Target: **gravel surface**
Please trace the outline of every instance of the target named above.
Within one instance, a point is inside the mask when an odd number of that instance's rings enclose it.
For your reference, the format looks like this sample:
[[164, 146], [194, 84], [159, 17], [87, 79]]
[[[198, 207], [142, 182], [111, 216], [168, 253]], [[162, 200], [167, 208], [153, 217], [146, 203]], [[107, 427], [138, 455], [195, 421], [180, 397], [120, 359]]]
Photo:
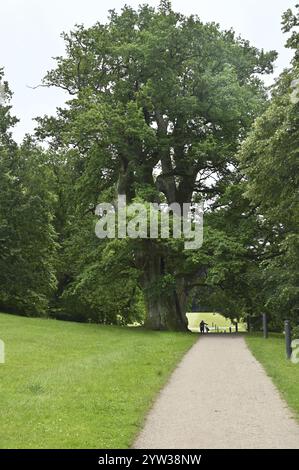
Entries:
[[243, 336], [223, 335], [202, 336], [185, 356], [158, 397], [146, 420], [144, 428], [134, 444], [133, 448], [170, 449], [215, 449], [270, 448], [274, 449], [289, 448], [299, 449], [299, 426], [295, 419], [270, 379], [248, 349]]

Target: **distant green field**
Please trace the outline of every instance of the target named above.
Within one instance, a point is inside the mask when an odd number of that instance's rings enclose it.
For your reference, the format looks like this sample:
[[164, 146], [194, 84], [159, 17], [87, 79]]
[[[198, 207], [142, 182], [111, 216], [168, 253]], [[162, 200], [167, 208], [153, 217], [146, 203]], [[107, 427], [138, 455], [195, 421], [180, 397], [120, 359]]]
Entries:
[[[187, 313], [188, 323], [188, 328], [193, 332], [197, 332], [199, 328], [199, 323], [203, 320], [208, 324], [211, 332], [215, 332], [215, 327], [217, 326], [220, 332], [225, 331], [229, 332], [229, 327], [232, 327], [232, 330], [235, 331], [235, 328], [230, 319], [225, 318], [224, 316], [218, 313], [208, 312], [191, 312]], [[238, 328], [240, 332], [246, 331], [246, 324], [240, 321]]]
[[159, 389], [163, 386], [176, 364], [196, 340], [198, 336], [182, 333], [156, 332], [146, 331], [141, 328], [130, 328], [74, 323], [43, 319], [33, 319], [4, 314], [0, 314], [0, 338], [5, 342], [6, 354], [6, 362], [0, 365], [0, 448], [125, 448], [129, 447], [142, 422], [145, 415]]

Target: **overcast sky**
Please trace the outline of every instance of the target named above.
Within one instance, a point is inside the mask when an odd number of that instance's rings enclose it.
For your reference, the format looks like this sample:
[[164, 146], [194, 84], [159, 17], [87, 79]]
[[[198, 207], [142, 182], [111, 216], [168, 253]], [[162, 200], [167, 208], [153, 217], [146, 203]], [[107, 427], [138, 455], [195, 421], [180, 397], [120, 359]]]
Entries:
[[[141, 3], [157, 6], [160, 1], [110, 0], [2, 0], [0, 10], [0, 65], [5, 67], [5, 76], [14, 92], [13, 103], [14, 114], [22, 121], [16, 126], [14, 137], [20, 142], [26, 132], [31, 132], [35, 125], [33, 117], [55, 113], [55, 108], [62, 105], [66, 97], [61, 90], [40, 88], [33, 90], [27, 87], [39, 84], [46, 71], [54, 67], [53, 56], [63, 55], [64, 51], [63, 41], [60, 37], [61, 31], [69, 31], [77, 22], [89, 26], [98, 21], [105, 21], [109, 9], [114, 8], [118, 11], [125, 3], [134, 7]], [[275, 49], [280, 53], [276, 64], [275, 75], [279, 74], [290, 62], [291, 52], [284, 48], [286, 37], [281, 32], [281, 15], [288, 7], [294, 7], [299, 0], [172, 0], [173, 9], [186, 14], [198, 14], [203, 21], [217, 21], [224, 28], [232, 28], [255, 46], [266, 50]]]

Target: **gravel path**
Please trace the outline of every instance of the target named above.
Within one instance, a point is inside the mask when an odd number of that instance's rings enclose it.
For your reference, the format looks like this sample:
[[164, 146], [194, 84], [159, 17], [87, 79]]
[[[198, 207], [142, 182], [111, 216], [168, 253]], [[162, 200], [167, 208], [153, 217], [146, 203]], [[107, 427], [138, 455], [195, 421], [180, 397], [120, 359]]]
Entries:
[[185, 356], [160, 394], [146, 420], [144, 428], [134, 444], [134, 448], [171, 449], [222, 448], [226, 449], [257, 448], [299, 448], [299, 426], [269, 378], [248, 349], [242, 336], [219, 335], [201, 337]]

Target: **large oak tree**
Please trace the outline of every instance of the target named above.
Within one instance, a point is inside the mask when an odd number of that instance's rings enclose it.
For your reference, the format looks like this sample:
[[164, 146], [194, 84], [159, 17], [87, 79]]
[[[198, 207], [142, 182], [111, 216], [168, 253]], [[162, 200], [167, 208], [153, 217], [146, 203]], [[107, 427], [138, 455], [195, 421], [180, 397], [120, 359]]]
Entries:
[[[203, 24], [197, 16], [184, 16], [174, 12], [168, 2], [162, 1], [158, 10], [145, 5], [136, 11], [126, 6], [119, 15], [112, 10], [106, 24], [97, 23], [92, 28], [76, 27], [72, 32], [63, 35], [66, 46], [66, 56], [57, 58], [57, 67], [46, 75], [44, 85], [61, 87], [70, 94], [66, 108], [58, 110], [57, 116], [40, 119], [38, 132], [41, 138], [49, 138], [51, 148], [70, 156], [77, 173], [77, 206], [83, 218], [88, 209], [110, 195], [112, 199], [118, 194], [126, 194], [128, 202], [134, 200], [176, 202], [180, 205], [204, 198], [211, 203], [217, 199], [236, 172], [236, 153], [250, 126], [265, 104], [266, 94], [259, 75], [271, 72], [275, 52], [266, 53], [251, 46], [248, 41], [236, 36], [232, 30], [224, 31], [215, 23]], [[147, 312], [146, 325], [156, 329], [168, 328], [181, 330], [186, 328], [186, 307], [190, 290], [206, 274], [204, 253], [186, 253], [179, 241], [137, 240], [126, 243], [124, 259], [139, 272], [139, 283], [144, 295]], [[212, 234], [206, 241], [213, 240], [218, 238]], [[123, 265], [124, 274], [129, 266]], [[232, 253], [235, 245], [230, 243]]]

